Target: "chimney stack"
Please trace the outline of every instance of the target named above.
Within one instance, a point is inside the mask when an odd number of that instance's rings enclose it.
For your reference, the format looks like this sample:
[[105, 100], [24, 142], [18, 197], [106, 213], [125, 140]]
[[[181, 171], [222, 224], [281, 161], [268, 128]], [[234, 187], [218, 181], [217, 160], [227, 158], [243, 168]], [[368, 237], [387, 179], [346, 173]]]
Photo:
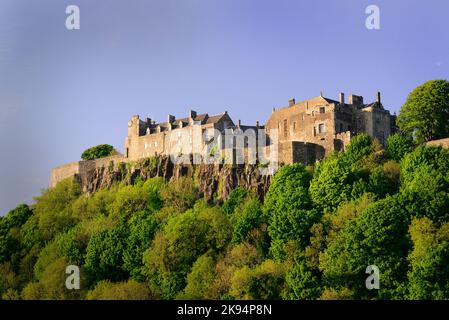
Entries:
[[176, 117], [175, 119], [175, 116], [168, 114], [167, 117], [167, 123], [171, 123], [175, 121]]
[[197, 116], [197, 112], [193, 110], [190, 110], [189, 115], [189, 117], [193, 119]]
[[339, 100], [340, 104], [344, 104], [345, 102], [345, 96], [343, 92], [340, 92], [339, 95]]
[[274, 106], [272, 109], [272, 113], [273, 113], [277, 110], [276, 109]]
[[377, 91], [377, 95], [376, 93], [377, 99], [377, 101], [380, 105], [381, 103], [381, 95], [380, 91]]
[[352, 94], [349, 97], [349, 104], [357, 106], [362, 106], [363, 104], [363, 97], [361, 96], [359, 96]]
[[289, 107], [293, 106], [294, 104], [295, 106], [295, 100], [296, 99], [292, 98], [288, 100]]
[[241, 124], [241, 120], [239, 118], [238, 123], [238, 128], [240, 128]]
[[259, 121], [257, 119], [256, 123], [256, 127], [259, 128]]

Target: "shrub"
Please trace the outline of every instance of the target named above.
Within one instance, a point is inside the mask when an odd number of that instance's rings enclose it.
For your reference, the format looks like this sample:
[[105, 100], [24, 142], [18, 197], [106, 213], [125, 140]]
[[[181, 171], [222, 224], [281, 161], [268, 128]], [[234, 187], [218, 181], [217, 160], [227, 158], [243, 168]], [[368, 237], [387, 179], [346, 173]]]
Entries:
[[106, 157], [112, 154], [114, 149], [113, 146], [106, 144], [102, 144], [95, 146], [85, 150], [82, 154], [81, 157], [82, 160], [91, 160]]

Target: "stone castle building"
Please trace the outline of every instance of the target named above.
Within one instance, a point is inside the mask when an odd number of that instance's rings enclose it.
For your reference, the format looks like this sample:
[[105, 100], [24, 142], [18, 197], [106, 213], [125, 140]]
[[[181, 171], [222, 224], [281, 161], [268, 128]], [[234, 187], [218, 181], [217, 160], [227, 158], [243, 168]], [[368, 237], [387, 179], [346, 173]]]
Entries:
[[[198, 114], [191, 110], [187, 118], [178, 119], [169, 114], [165, 122], [157, 123], [149, 118], [142, 120], [137, 116], [133, 116], [128, 125], [128, 134], [125, 140], [125, 158], [132, 160], [159, 155], [186, 154], [197, 154], [203, 156], [208, 156], [215, 147], [224, 157], [228, 156], [234, 164], [239, 156], [238, 137], [243, 137], [241, 145], [243, 149], [241, 157], [247, 162], [248, 158], [255, 157], [262, 153], [269, 154], [271, 150], [276, 149], [278, 157], [277, 161], [282, 164], [300, 162], [304, 164], [311, 164], [332, 152], [343, 150], [353, 135], [364, 132], [370, 136], [379, 140], [381, 144], [385, 145], [387, 137], [395, 130], [395, 117], [382, 106], [380, 93], [378, 91], [375, 102], [365, 104], [362, 96], [350, 95], [348, 103], [341, 92], [338, 101], [320, 96], [297, 103], [294, 98], [289, 100], [288, 106], [273, 110], [266, 124], [262, 127], [257, 121], [255, 126], [242, 126], [239, 119], [236, 125], [227, 112], [218, 115]], [[225, 134], [234, 135], [232, 144], [227, 144], [224, 139]], [[247, 140], [252, 138], [256, 143], [253, 151]], [[262, 145], [258, 142], [267, 142]]]
[[51, 183], [52, 187], [59, 181], [73, 175], [83, 175], [87, 172], [93, 172], [100, 167], [105, 168], [111, 162], [117, 163], [134, 161], [157, 156], [169, 157], [173, 160], [181, 156], [196, 164], [212, 158], [216, 160], [218, 154], [220, 163], [247, 164], [269, 163], [282, 164], [301, 163], [305, 165], [312, 164], [333, 152], [344, 150], [354, 135], [365, 132], [385, 146], [387, 137], [396, 130], [395, 117], [381, 104], [381, 96], [378, 91], [375, 101], [365, 105], [363, 96], [351, 95], [346, 103], [344, 93], [340, 93], [338, 101], [321, 96], [298, 102], [291, 98], [286, 106], [278, 109], [274, 108], [265, 125], [260, 125], [257, 120], [254, 126], [242, 125], [239, 119], [236, 124], [226, 111], [217, 115], [199, 114], [191, 109], [187, 117], [178, 119], [169, 114], [165, 122], [157, 123], [149, 118], [141, 119], [136, 114], [128, 123], [128, 133], [126, 138], [124, 155], [116, 155], [106, 158], [87, 161], [80, 161], [54, 168], [51, 175]]

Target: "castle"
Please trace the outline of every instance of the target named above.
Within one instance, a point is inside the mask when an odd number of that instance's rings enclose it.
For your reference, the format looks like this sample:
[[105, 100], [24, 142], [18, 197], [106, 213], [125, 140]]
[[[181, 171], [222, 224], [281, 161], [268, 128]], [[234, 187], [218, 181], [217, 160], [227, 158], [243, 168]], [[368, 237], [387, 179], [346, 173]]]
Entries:
[[157, 123], [149, 118], [141, 119], [136, 114], [128, 123], [128, 133], [126, 138], [124, 155], [115, 155], [107, 158], [71, 163], [52, 169], [51, 187], [62, 179], [106, 166], [111, 162], [130, 162], [145, 158], [160, 156], [170, 157], [173, 162], [191, 163], [196, 164], [205, 163], [252, 164], [269, 163], [273, 168], [283, 164], [300, 163], [307, 165], [312, 164], [333, 152], [344, 150], [353, 136], [359, 133], [366, 133], [385, 146], [387, 137], [396, 130], [395, 117], [382, 105], [380, 92], [377, 92], [375, 101], [365, 104], [362, 96], [351, 94], [346, 103], [344, 93], [339, 93], [339, 101], [320, 96], [299, 102], [290, 99], [287, 106], [273, 110], [265, 125], [260, 125], [258, 121], [253, 125], [242, 125], [239, 119], [236, 124], [226, 111], [217, 115], [199, 114], [191, 109], [187, 117], [178, 119], [172, 115], [168, 115], [165, 122]]
[[135, 115], [128, 124], [128, 134], [125, 141], [125, 158], [132, 160], [159, 155], [198, 155], [205, 159], [214, 148], [229, 163], [245, 163], [253, 161], [263, 154], [267, 157], [275, 150], [278, 159], [269, 158], [281, 164], [300, 162], [306, 165], [311, 164], [332, 152], [343, 150], [355, 134], [364, 132], [376, 139], [384, 146], [387, 138], [395, 129], [395, 118], [382, 105], [379, 91], [375, 102], [364, 104], [362, 96], [350, 95], [347, 103], [345, 102], [344, 93], [340, 93], [339, 101], [326, 98], [323, 95], [297, 103], [294, 99], [290, 99], [286, 107], [273, 110], [266, 124], [261, 126], [258, 122], [253, 126], [241, 125], [240, 120], [235, 124], [226, 111], [218, 115], [198, 114], [192, 110], [186, 118], [177, 119], [169, 114], [165, 122], [157, 123], [149, 118], [142, 120]]

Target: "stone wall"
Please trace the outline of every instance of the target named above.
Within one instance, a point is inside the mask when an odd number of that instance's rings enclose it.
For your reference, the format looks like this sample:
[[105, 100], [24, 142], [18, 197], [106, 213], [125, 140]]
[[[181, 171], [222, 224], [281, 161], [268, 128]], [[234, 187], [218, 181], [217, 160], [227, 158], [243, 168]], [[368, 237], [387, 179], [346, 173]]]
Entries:
[[52, 187], [56, 186], [57, 183], [67, 178], [74, 176], [79, 173], [79, 163], [81, 162], [74, 162], [53, 168], [51, 172], [50, 178], [50, 182], [49, 186]]
[[442, 146], [444, 148], [449, 148], [449, 138], [444, 138], [446, 139], [441, 139], [427, 142], [428, 145], [438, 146]]
[[67, 178], [75, 176], [83, 177], [100, 168], [106, 168], [110, 166], [120, 162], [124, 162], [129, 161], [121, 155], [118, 154], [98, 159], [74, 162], [64, 165], [56, 167], [52, 169], [50, 178], [50, 182], [49, 186], [52, 187], [56, 186], [57, 183]]

